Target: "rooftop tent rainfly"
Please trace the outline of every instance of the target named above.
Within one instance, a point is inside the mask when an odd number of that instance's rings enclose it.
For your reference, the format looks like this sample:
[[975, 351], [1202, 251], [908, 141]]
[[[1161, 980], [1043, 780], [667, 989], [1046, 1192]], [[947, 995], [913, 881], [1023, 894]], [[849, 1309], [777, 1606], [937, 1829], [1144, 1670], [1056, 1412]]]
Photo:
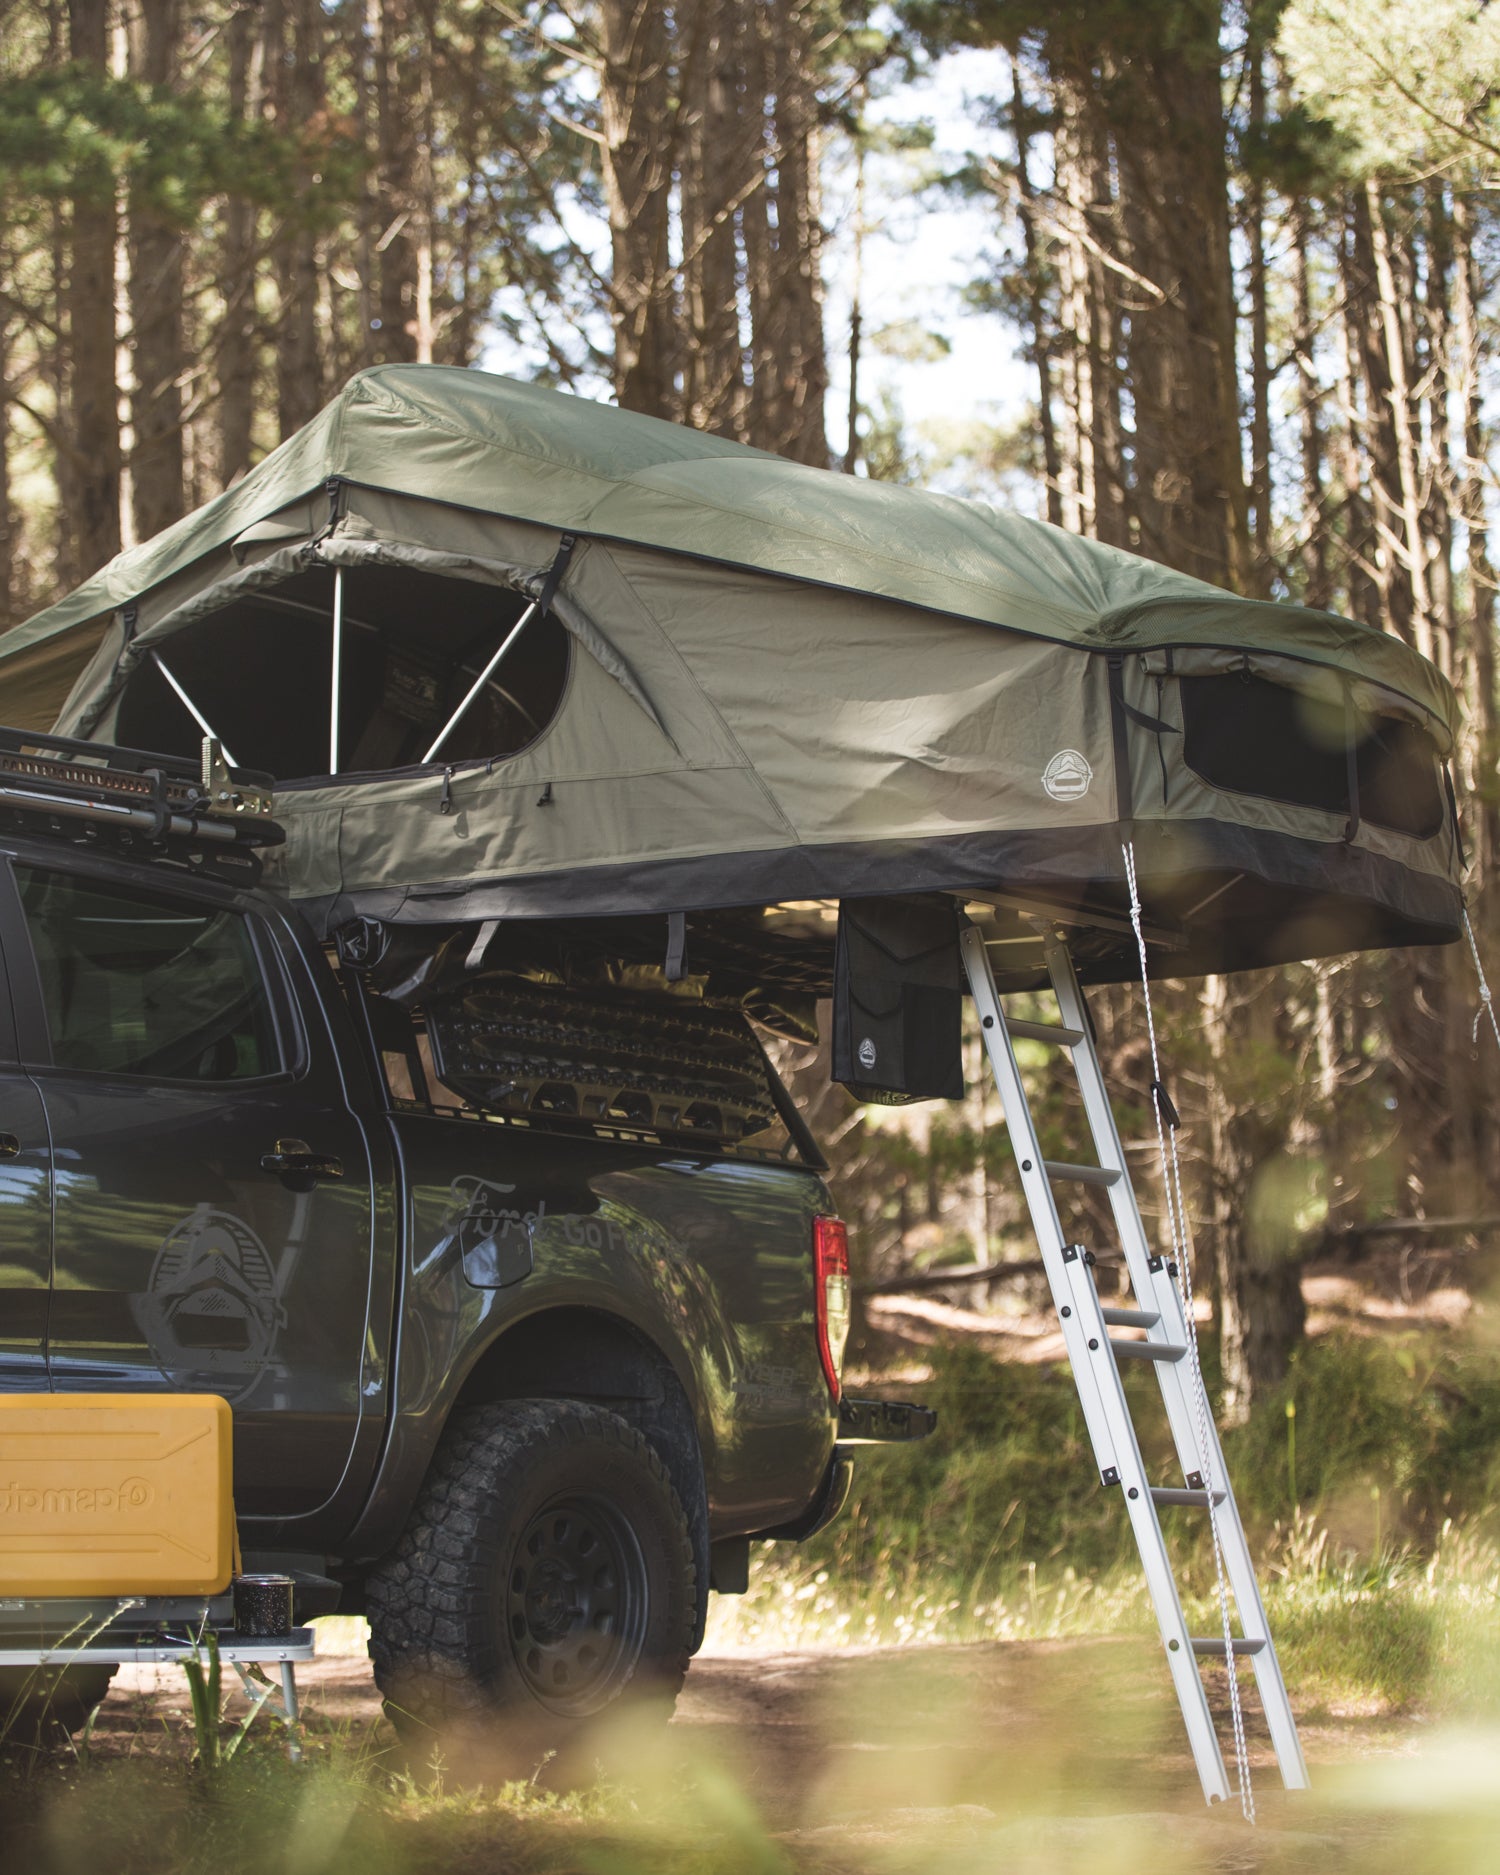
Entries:
[[[1306, 1782], [1296, 1734], [1201, 1387], [1186, 1258], [1153, 1253], [1139, 1221], [1078, 984], [1239, 968], [1357, 948], [1452, 940], [1462, 928], [1461, 851], [1446, 763], [1457, 722], [1442, 676], [1400, 642], [1328, 614], [1240, 599], [1122, 552], [985, 506], [820, 472], [663, 423], [477, 373], [401, 365], [369, 372], [238, 486], [0, 642], [9, 717], [39, 731], [186, 752], [206, 729], [273, 778], [286, 840], [266, 872], [330, 931], [379, 1004], [423, 1006], [433, 1061], [494, 1119], [558, 1110], [538, 1029], [574, 1036], [581, 1002], [538, 1022], [545, 1001], [651, 986], [661, 1022], [678, 987], [796, 1027], [809, 995], [840, 988], [844, 1077], [897, 1098], [955, 1090], [959, 971], [976, 1001], [1104, 1485], [1123, 1487], [1206, 1796], [1227, 1796], [1229, 1782], [1195, 1659], [1251, 1657], [1286, 1784]], [[1041, 1159], [1010, 1037], [1050, 1040], [1073, 1058], [1097, 1155], [1093, 1163]], [[1156, 1515], [1165, 1505], [1205, 1512], [1221, 1562], [1222, 1636], [1189, 1634]], [[1107, 1189], [1138, 1307], [1104, 1307], [1084, 1247], [1065, 1240], [1052, 1191], [1059, 1178]], [[1146, 1475], [1117, 1364], [1127, 1357], [1156, 1370], [1182, 1476], [1161, 1486]], [[597, 1047], [574, 1113], [660, 1133], [680, 1079], [620, 1095]], [[754, 1065], [714, 1048], [714, 1112], [723, 1131], [755, 1131], [766, 1117]], [[1009, 1018], [1000, 995], [1042, 983], [1057, 995], [1057, 1024]], [[1242, 1802], [1253, 1816], [1237, 1696], [1234, 1727]], [[988, 941], [963, 908], [991, 907]]]
[[1326, 613], [1240, 598], [1122, 551], [977, 503], [820, 471], [643, 416], [479, 372], [405, 364], [372, 369], [237, 485], [0, 640], [6, 718], [23, 726], [189, 753], [208, 722], [240, 760], [277, 776], [281, 885], [330, 927], [360, 913], [407, 925], [648, 915], [925, 891], [1013, 894], [1090, 912], [1119, 938], [1078, 959], [1086, 981], [1133, 975], [1119, 835], [1132, 832], [1147, 923], [1172, 939], [1153, 949], [1153, 970], [1174, 976], [1458, 935], [1460, 854], [1444, 769], [1457, 709], [1443, 676], [1401, 642]]

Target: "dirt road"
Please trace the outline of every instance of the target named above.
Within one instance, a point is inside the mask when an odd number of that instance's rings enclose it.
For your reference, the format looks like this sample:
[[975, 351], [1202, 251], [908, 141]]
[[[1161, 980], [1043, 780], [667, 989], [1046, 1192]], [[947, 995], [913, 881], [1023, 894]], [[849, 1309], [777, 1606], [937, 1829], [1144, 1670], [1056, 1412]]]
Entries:
[[[1082, 1855], [1095, 1831], [1112, 1832], [1122, 1815], [1166, 1825], [1179, 1848], [1203, 1841], [1195, 1867], [1264, 1867], [1271, 1848], [1333, 1850], [1325, 1803], [1282, 1794], [1263, 1736], [1251, 1718], [1252, 1761], [1262, 1825], [1251, 1861], [1236, 1805], [1205, 1811], [1156, 1649], [1129, 1639], [699, 1657], [665, 1739], [626, 1734], [600, 1745], [606, 1771], [668, 1791], [707, 1774], [747, 1797], [768, 1837], [822, 1859], [885, 1854], [919, 1838], [931, 1844], [1045, 1828], [1052, 1844], [1060, 1827], [1077, 1834]], [[179, 1669], [123, 1669], [95, 1727], [94, 1751], [101, 1756], [178, 1757], [190, 1750], [188, 1704]], [[333, 1656], [300, 1671], [310, 1748], [379, 1748], [391, 1742], [364, 1659]], [[1420, 1724], [1354, 1716], [1323, 1718], [1303, 1727], [1308, 1758], [1325, 1791], [1374, 1761], [1410, 1759], [1422, 1743]]]

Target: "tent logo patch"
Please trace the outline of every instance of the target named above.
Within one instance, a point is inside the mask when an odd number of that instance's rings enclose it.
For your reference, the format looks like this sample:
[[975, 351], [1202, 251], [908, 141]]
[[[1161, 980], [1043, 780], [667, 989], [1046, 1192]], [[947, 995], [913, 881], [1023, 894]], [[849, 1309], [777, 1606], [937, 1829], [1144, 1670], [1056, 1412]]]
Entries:
[[867, 1037], [860, 1042], [858, 1050], [858, 1058], [860, 1065], [867, 1070], [873, 1069], [876, 1063], [877, 1053], [876, 1046], [871, 1038]]
[[1093, 769], [1085, 757], [1075, 749], [1064, 749], [1053, 756], [1043, 773], [1042, 780], [1046, 792], [1054, 799], [1066, 801], [1080, 798], [1087, 793], [1093, 779]]

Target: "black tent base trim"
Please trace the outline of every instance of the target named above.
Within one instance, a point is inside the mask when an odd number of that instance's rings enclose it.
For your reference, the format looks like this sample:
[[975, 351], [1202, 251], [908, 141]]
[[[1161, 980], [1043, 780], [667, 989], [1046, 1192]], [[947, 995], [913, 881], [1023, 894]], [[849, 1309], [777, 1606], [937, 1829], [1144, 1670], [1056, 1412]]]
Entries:
[[[905, 891], [1003, 896], [1087, 930], [1098, 916], [1095, 938], [1078, 952], [1079, 974], [1086, 983], [1131, 981], [1140, 973], [1129, 928], [1121, 839], [1133, 838], [1146, 920], [1160, 938], [1151, 948], [1151, 974], [1165, 979], [1250, 969], [1362, 950], [1453, 942], [1462, 932], [1462, 898], [1452, 882], [1340, 842], [1319, 842], [1219, 821], [1198, 820], [1061, 830], [966, 833], [905, 844], [854, 842], [591, 868], [418, 890], [376, 889], [303, 902], [302, 909], [325, 934], [361, 916], [396, 925], [452, 927], [489, 920], [600, 920], [763, 907], [798, 901], [888, 896], [897, 878]], [[1020, 956], [1001, 987], [1031, 987], [1039, 978]]]

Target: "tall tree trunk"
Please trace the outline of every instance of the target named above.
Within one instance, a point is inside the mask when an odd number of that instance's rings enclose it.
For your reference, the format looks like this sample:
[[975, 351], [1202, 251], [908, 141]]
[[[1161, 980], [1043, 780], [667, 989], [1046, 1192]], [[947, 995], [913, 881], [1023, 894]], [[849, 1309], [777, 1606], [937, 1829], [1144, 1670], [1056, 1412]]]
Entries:
[[1030, 157], [1031, 133], [1030, 108], [1025, 97], [1019, 59], [1011, 58], [1011, 117], [1016, 149], [1016, 171], [1019, 196], [1019, 217], [1024, 243], [1026, 289], [1031, 332], [1031, 351], [1038, 378], [1038, 408], [1042, 447], [1046, 518], [1054, 525], [1062, 526], [1062, 468], [1054, 413], [1054, 357], [1056, 341], [1046, 297], [1035, 187], [1032, 179]]
[[1095, 478], [1094, 360], [1092, 290], [1093, 282], [1087, 245], [1085, 151], [1095, 138], [1085, 120], [1095, 107], [1091, 74], [1053, 72], [1052, 88], [1055, 119], [1053, 138], [1055, 187], [1061, 206], [1063, 224], [1057, 254], [1059, 285], [1059, 368], [1063, 417], [1059, 472], [1059, 506], [1063, 525], [1073, 532], [1096, 535], [1098, 519]]
[[[866, 236], [866, 149], [862, 138], [856, 142], [856, 175], [853, 210], [850, 313], [847, 352], [846, 446], [841, 465], [842, 473], [855, 474], [861, 455], [860, 414], [860, 377], [863, 343], [864, 251]], [[1049, 394], [1043, 400], [1044, 459], [1050, 464], [1056, 453]], [[1049, 510], [1057, 498], [1055, 486], [1049, 482], [1048, 500]]]
[[[255, 244], [257, 217], [254, 207], [241, 195], [228, 196], [221, 216], [222, 240], [221, 285], [224, 308], [218, 355], [219, 417], [219, 482], [227, 488], [250, 468], [256, 387], [257, 341]], [[228, 107], [232, 122], [251, 123], [260, 116], [265, 37], [258, 29], [261, 0], [238, 0], [226, 24]]]
[[821, 468], [829, 463], [824, 414], [828, 377], [825, 347], [821, 266], [820, 135], [816, 120], [813, 46], [817, 31], [812, 0], [770, 0], [772, 119], [776, 151], [775, 181], [777, 342], [771, 364], [773, 395], [762, 403], [760, 445]]
[[1431, 604], [1419, 482], [1417, 423], [1410, 359], [1409, 300], [1398, 288], [1390, 238], [1378, 186], [1372, 179], [1363, 188], [1374, 265], [1381, 336], [1385, 352], [1395, 456], [1397, 505], [1392, 518], [1411, 589], [1413, 641], [1422, 655], [1436, 662], [1442, 659]]
[[[90, 165], [80, 176], [73, 208], [65, 304], [70, 353], [66, 450], [71, 458], [66, 480], [72, 491], [65, 523], [72, 537], [75, 576], [87, 576], [120, 550], [121, 455], [116, 390], [115, 259], [117, 216], [112, 180], [105, 164]], [[101, 76], [109, 71], [110, 0], [69, 0], [70, 53], [74, 60], [94, 68]]]
[[[130, 463], [132, 509], [137, 539], [149, 539], [184, 513], [183, 380], [187, 368], [183, 328], [184, 238], [137, 186], [128, 203], [129, 294], [132, 368], [131, 425], [133, 440]], [[178, 82], [183, 23], [182, 0], [155, 0], [129, 19], [130, 74], [160, 94], [174, 90]]]
[[381, 353], [375, 282], [379, 210], [378, 152], [376, 123], [378, 119], [376, 53], [380, 36], [379, 0], [364, 0], [363, 6], [356, 6], [350, 13], [349, 66], [354, 98], [354, 126], [364, 160], [360, 194], [356, 212], [357, 224], [354, 257], [358, 334], [355, 364], [364, 368], [376, 362]]
[[1091, 241], [1079, 264], [1087, 285], [1087, 351], [1090, 413], [1088, 443], [1093, 499], [1093, 533], [1108, 544], [1130, 547], [1132, 534], [1127, 498], [1120, 362], [1122, 346], [1121, 297], [1102, 256], [1122, 246], [1118, 204], [1115, 198], [1111, 149], [1098, 94], [1098, 73], [1091, 73], [1087, 106], [1083, 118], [1085, 172], [1087, 177], [1085, 217]]
[[767, 97], [772, 80], [766, 14], [758, 8], [749, 18], [742, 40], [743, 106], [747, 135], [744, 151], [745, 179], [741, 223], [749, 336], [749, 393], [746, 412], [746, 440], [760, 445], [770, 426], [765, 414], [775, 395], [774, 347], [778, 341], [775, 241], [768, 176], [778, 157], [767, 128]]
[[1247, 506], [1240, 457], [1233, 276], [1230, 256], [1226, 135], [1220, 86], [1217, 5], [1181, 9], [1180, 35], [1142, 50], [1131, 74], [1116, 72], [1112, 89], [1116, 154], [1122, 172], [1131, 265], [1155, 288], [1155, 303], [1131, 321], [1128, 351], [1134, 404], [1140, 551], [1213, 582], [1244, 589], [1248, 568]]
[[1473, 246], [1473, 215], [1468, 201], [1460, 195], [1454, 202], [1454, 285], [1455, 347], [1449, 363], [1454, 401], [1462, 413], [1463, 452], [1460, 473], [1459, 505], [1465, 529], [1469, 627], [1473, 648], [1472, 706], [1476, 737], [1471, 784], [1464, 792], [1477, 808], [1469, 828], [1478, 875], [1488, 886], [1500, 861], [1500, 786], [1496, 780], [1500, 751], [1500, 717], [1497, 713], [1496, 630], [1496, 572], [1489, 553], [1486, 475], [1489, 441], [1484, 424], [1478, 269]]
[[[1457, 509], [1465, 537], [1466, 634], [1470, 650], [1466, 668], [1467, 736], [1458, 758], [1471, 860], [1471, 911], [1483, 955], [1494, 957], [1500, 944], [1500, 897], [1494, 872], [1500, 861], [1500, 726], [1497, 719], [1496, 624], [1496, 573], [1489, 554], [1486, 489], [1489, 446], [1483, 415], [1478, 269], [1473, 248], [1473, 213], [1467, 198], [1458, 193], [1452, 203], [1452, 342], [1444, 362], [1445, 390], [1460, 418], [1461, 449], [1454, 470]], [[1493, 1205], [1500, 1185], [1500, 1054], [1491, 1044], [1493, 1037], [1482, 1032], [1476, 1061], [1469, 1018], [1477, 1011], [1477, 991], [1466, 946], [1454, 946], [1450, 977], [1450, 1024], [1459, 1029], [1448, 1045], [1471, 1064], [1471, 1097], [1454, 1109], [1487, 1210]]]
[[413, 225], [416, 140], [411, 62], [406, 56], [413, 0], [374, 0], [373, 62], [375, 83], [378, 166], [378, 234], [374, 249], [378, 271], [378, 335], [375, 354], [383, 361], [413, 361], [416, 355], [417, 248]]
[[1304, 538], [1301, 553], [1304, 603], [1313, 608], [1326, 609], [1333, 603], [1328, 563], [1328, 529], [1324, 513], [1324, 441], [1320, 416], [1321, 385], [1314, 356], [1315, 331], [1309, 270], [1311, 204], [1304, 198], [1295, 207], [1292, 224], [1295, 306], [1294, 346], [1298, 373], [1297, 405], [1302, 513], [1297, 519]]
[[612, 312], [615, 336], [615, 389], [620, 406], [666, 417], [681, 413], [675, 370], [673, 281], [668, 258], [674, 158], [670, 45], [667, 10], [651, 0], [601, 0], [603, 65], [600, 82], [604, 178], [612, 247]]
[[[319, 275], [316, 232], [307, 220], [302, 200], [289, 205], [271, 251], [271, 269], [277, 290], [276, 365], [278, 432], [283, 440], [301, 428], [322, 408], [326, 389], [318, 337]], [[326, 23], [320, 0], [265, 0], [265, 65], [268, 102], [273, 120], [290, 136], [303, 135], [321, 113], [326, 102], [323, 58]], [[306, 163], [299, 179], [299, 198], [312, 186]]]
[[[1401, 439], [1398, 434], [1398, 413], [1405, 414], [1404, 345], [1399, 332], [1400, 310], [1395, 305], [1379, 195], [1361, 186], [1352, 192], [1343, 251], [1345, 298], [1363, 380], [1364, 401], [1363, 454], [1368, 463], [1372, 510], [1374, 563], [1379, 590], [1380, 618], [1368, 620], [1414, 644], [1418, 640], [1415, 566], [1405, 522]], [[1380, 221], [1384, 265], [1377, 264], [1375, 222]]]
[[438, 331], [435, 309], [435, 225], [437, 216], [432, 148], [435, 136], [435, 102], [433, 78], [433, 47], [437, 29], [435, 5], [418, 0], [417, 8], [423, 52], [410, 85], [415, 130], [411, 182], [411, 234], [414, 282], [413, 353], [417, 362], [432, 363]]
[[1256, 1183], [1286, 1141], [1281, 1103], [1264, 1095], [1245, 1097], [1246, 1081], [1255, 1086], [1263, 1062], [1279, 1052], [1275, 1026], [1277, 981], [1264, 975], [1255, 981], [1208, 978], [1204, 993], [1205, 1027], [1214, 1067], [1208, 1086], [1208, 1140], [1211, 1170], [1211, 1209], [1219, 1305], [1224, 1416], [1229, 1423], [1243, 1422], [1253, 1404], [1286, 1375], [1290, 1353], [1306, 1326], [1300, 1266], [1288, 1236], [1272, 1227], [1255, 1201]]
[[1352, 215], [1346, 214], [1338, 246], [1343, 309], [1337, 390], [1341, 421], [1338, 436], [1344, 517], [1345, 580], [1349, 615], [1375, 629], [1384, 629], [1390, 613], [1385, 575], [1389, 564], [1382, 558], [1370, 485], [1374, 460], [1369, 440], [1373, 429], [1367, 406], [1360, 408], [1366, 319], [1354, 244]]
[[[1264, 185], [1258, 169], [1252, 173], [1245, 192], [1244, 215], [1248, 252], [1248, 285], [1250, 305], [1250, 362], [1251, 378], [1249, 499], [1252, 522], [1251, 591], [1269, 597], [1273, 582], [1270, 387]], [[1249, 114], [1252, 141], [1258, 144], [1266, 119], [1265, 52], [1257, 10], [1252, 7], [1247, 47]]]
[[684, 129], [681, 186], [683, 312], [686, 323], [684, 370], [684, 417], [692, 427], [727, 436], [743, 437], [745, 426], [745, 379], [740, 328], [736, 206], [745, 183], [746, 133], [741, 106], [741, 10], [727, 0], [699, 0], [682, 14], [686, 29], [681, 58]]
[[1446, 191], [1440, 181], [1426, 185], [1426, 278], [1417, 315], [1421, 346], [1413, 374], [1421, 405], [1410, 412], [1423, 455], [1418, 467], [1422, 502], [1419, 520], [1426, 549], [1431, 615], [1440, 666], [1462, 693], [1468, 690], [1469, 648], [1458, 621], [1454, 563], [1454, 520], [1451, 497], [1455, 484], [1449, 398], [1454, 248], [1452, 223]]
[[455, 242], [449, 260], [452, 313], [443, 330], [441, 361], [470, 367], [477, 359], [482, 341], [487, 306], [482, 297], [480, 275], [481, 216], [483, 212], [484, 164], [472, 91], [466, 86], [457, 138], [458, 148], [464, 159], [466, 171]]

